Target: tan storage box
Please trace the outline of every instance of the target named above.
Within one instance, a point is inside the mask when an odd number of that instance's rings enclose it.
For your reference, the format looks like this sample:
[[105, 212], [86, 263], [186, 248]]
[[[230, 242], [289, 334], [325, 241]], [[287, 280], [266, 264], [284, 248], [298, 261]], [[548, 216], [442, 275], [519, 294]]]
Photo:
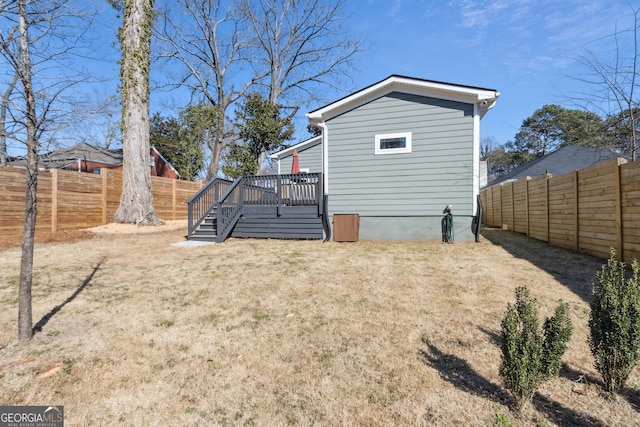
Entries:
[[335, 242], [357, 242], [359, 238], [359, 214], [333, 214], [333, 238]]

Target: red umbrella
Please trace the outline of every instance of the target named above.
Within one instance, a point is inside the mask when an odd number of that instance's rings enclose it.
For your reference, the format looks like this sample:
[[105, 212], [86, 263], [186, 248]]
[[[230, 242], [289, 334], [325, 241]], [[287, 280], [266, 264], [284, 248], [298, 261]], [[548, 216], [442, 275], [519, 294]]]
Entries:
[[299, 174], [300, 172], [299, 157], [297, 151], [298, 150], [294, 150], [293, 155], [293, 159], [292, 163], [291, 174]]

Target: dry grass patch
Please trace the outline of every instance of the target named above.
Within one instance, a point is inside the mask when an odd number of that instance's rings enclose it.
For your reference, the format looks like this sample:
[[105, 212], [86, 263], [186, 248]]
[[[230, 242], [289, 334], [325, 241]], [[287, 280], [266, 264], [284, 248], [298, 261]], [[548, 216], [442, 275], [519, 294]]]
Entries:
[[[588, 301], [593, 275], [604, 261], [557, 249], [512, 233], [488, 229], [480, 244], [405, 242], [364, 242], [345, 244], [296, 241], [230, 239], [225, 243], [186, 249], [170, 247], [184, 235], [184, 227], [156, 233], [100, 233], [87, 240], [39, 245], [35, 253], [34, 320], [41, 328], [29, 345], [17, 344], [17, 280], [19, 273], [19, 248], [0, 251], [0, 405], [64, 405], [68, 426], [101, 425], [491, 425], [498, 423], [518, 425], [628, 425], [640, 423], [638, 390], [640, 379], [635, 371], [624, 395], [608, 399], [601, 395], [587, 342]], [[500, 322], [517, 286], [527, 285], [541, 304], [541, 316], [548, 316], [560, 298], [570, 303], [575, 328], [560, 378], [547, 382], [519, 420], [509, 410], [509, 399], [498, 378]]]

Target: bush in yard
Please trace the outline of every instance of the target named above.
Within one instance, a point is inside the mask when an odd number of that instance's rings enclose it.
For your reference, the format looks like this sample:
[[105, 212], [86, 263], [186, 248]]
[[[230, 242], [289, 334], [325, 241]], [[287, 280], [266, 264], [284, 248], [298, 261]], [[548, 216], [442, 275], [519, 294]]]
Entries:
[[567, 347], [572, 331], [568, 304], [562, 303], [556, 308], [554, 316], [545, 320], [543, 330], [539, 328], [537, 301], [530, 297], [528, 288], [519, 286], [516, 290], [516, 301], [515, 305], [508, 304], [507, 311], [502, 322], [501, 336], [502, 340], [502, 358], [499, 373], [506, 387], [513, 395], [516, 409], [520, 410], [525, 402], [531, 399], [534, 393], [543, 382], [559, 374], [560, 366], [560, 361]]
[[640, 267], [637, 260], [632, 261], [630, 277], [626, 277], [625, 264], [615, 259], [615, 251], [612, 249], [610, 258], [596, 275], [596, 279], [593, 285], [593, 295], [589, 322], [590, 334], [589, 344], [595, 360], [595, 367], [602, 376], [605, 390], [612, 393], [622, 388], [636, 363], [640, 352], [640, 283], [639, 279]]

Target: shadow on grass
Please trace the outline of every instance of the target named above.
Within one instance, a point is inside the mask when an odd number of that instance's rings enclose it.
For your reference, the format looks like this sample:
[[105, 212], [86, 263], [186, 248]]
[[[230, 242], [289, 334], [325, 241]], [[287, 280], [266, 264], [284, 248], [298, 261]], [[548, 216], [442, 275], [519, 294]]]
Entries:
[[556, 424], [565, 427], [606, 427], [607, 424], [596, 418], [574, 411], [563, 406], [559, 403], [544, 396], [536, 392], [533, 397], [532, 403], [536, 410], [544, 415], [546, 419], [551, 421]]
[[88, 286], [95, 275], [105, 261], [104, 257], [95, 265], [93, 269], [90, 273], [84, 280], [81, 284], [63, 303], [56, 306], [49, 312], [42, 317], [35, 325], [32, 330], [34, 334], [38, 332], [42, 331], [43, 327], [47, 324], [52, 317], [56, 314], [66, 305], [71, 302]]
[[466, 392], [480, 397], [489, 399], [500, 404], [509, 405], [510, 400], [509, 396], [502, 387], [491, 382], [478, 373], [464, 360], [452, 354], [448, 354], [443, 352], [434, 345], [428, 342], [424, 342], [428, 350], [419, 349], [419, 355], [425, 364], [436, 369], [443, 378], [459, 389]]
[[640, 412], [640, 392], [636, 388], [626, 387], [621, 390], [619, 394], [628, 401], [629, 404], [638, 412]]
[[587, 303], [591, 302], [592, 283], [595, 277], [596, 272], [600, 271], [601, 267], [607, 261], [602, 259], [589, 255], [554, 246], [544, 242], [526, 236], [520, 233], [493, 228], [482, 228], [482, 236], [493, 244], [501, 247], [515, 257], [526, 260], [548, 273]]
[[[429, 342], [423, 341], [428, 350], [419, 349], [419, 356], [427, 366], [435, 368], [443, 378], [462, 391], [484, 398], [511, 408], [512, 404], [511, 397], [504, 388], [491, 382], [478, 373], [464, 360], [452, 354], [445, 353]], [[561, 404], [535, 392], [531, 403], [537, 411], [556, 424], [564, 426], [581, 426], [594, 427], [607, 426], [603, 422], [597, 419], [562, 406]], [[493, 331], [484, 331], [492, 337], [499, 339]]]
[[479, 326], [478, 329], [486, 335], [487, 335], [493, 344], [500, 348], [502, 345], [502, 340], [500, 332], [494, 331], [486, 328], [482, 326]]
[[[604, 395], [604, 384], [601, 378], [589, 375], [576, 370], [565, 363], [562, 363], [559, 376], [567, 379], [575, 383], [586, 384], [596, 384]], [[638, 412], [640, 412], [640, 393], [637, 389], [630, 387], [623, 387], [616, 395], [627, 400], [631, 407]]]
[[595, 384], [601, 387], [604, 385], [600, 379], [584, 373], [577, 370], [565, 363], [562, 363], [561, 366], [559, 376], [567, 379], [573, 382], [578, 383], [591, 384]]

